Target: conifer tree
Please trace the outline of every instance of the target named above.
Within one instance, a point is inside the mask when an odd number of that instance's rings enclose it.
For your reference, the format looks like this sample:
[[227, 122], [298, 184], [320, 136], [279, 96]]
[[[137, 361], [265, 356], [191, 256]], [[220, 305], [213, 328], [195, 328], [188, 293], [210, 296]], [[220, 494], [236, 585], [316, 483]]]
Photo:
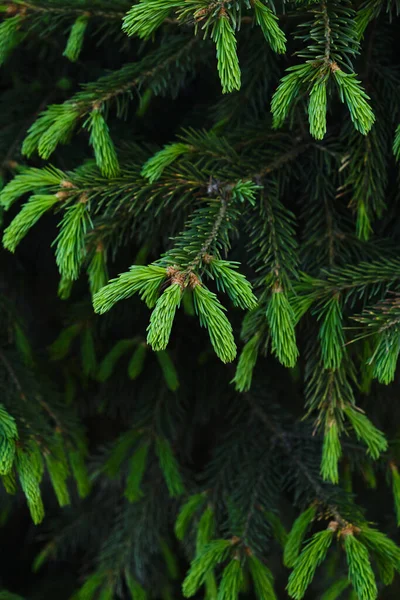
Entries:
[[400, 414], [399, 401], [400, 310], [399, 207], [400, 115], [399, 0], [300, 0], [289, 2], [257, 0], [92, 0], [2, 0], [0, 30], [0, 202], [2, 235], [0, 305], [0, 532], [4, 557], [0, 571], [0, 600], [170, 600], [175, 599], [242, 600], [370, 600], [400, 597]]

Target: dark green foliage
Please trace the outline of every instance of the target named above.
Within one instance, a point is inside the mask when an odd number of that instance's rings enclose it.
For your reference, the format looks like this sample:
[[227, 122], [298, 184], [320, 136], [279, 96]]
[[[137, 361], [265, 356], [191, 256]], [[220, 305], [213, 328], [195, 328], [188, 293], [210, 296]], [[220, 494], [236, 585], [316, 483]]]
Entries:
[[179, 382], [178, 375], [176, 371], [175, 367], [167, 351], [162, 350], [158, 352], [157, 351], [156, 356], [162, 371], [166, 385], [172, 391], [176, 391], [179, 386]]
[[143, 494], [142, 493], [140, 487], [143, 476], [145, 470], [148, 451], [148, 443], [142, 443], [131, 457], [129, 467], [129, 473], [127, 479], [127, 484], [125, 492], [125, 496], [131, 503], [139, 500]]
[[170, 445], [167, 440], [158, 437], [156, 440], [156, 452], [159, 459], [161, 469], [171, 497], [180, 496], [184, 491], [184, 487], [177, 462], [174, 456]]
[[399, 1], [301, 0], [297, 2], [168, 0], [6, 0], [0, 7], [0, 217], [4, 247], [0, 259], [0, 533], [3, 552], [0, 597], [71, 600], [174, 600], [194, 596], [208, 600], [302, 600], [388, 600], [399, 596], [400, 549], [399, 404], [400, 308], [399, 209], [400, 122]]

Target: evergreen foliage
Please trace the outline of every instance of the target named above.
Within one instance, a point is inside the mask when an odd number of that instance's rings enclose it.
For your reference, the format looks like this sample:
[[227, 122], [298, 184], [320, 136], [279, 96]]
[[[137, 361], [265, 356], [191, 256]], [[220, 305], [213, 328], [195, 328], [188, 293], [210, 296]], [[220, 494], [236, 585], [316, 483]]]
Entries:
[[3, 245], [0, 281], [0, 532], [4, 558], [0, 572], [0, 600], [168, 600], [194, 597], [209, 600], [302, 600], [389, 600], [400, 595], [400, 463], [399, 436], [400, 276], [399, 243], [400, 85], [398, 0], [331, 0], [284, 2], [257, 0], [65, 0], [3, 0], [0, 21], [0, 219]]

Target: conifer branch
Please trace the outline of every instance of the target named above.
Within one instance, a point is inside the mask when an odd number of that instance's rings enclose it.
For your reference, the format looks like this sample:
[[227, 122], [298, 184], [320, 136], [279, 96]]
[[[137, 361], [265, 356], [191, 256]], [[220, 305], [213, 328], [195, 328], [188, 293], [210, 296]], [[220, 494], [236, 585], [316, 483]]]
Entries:
[[301, 472], [304, 477], [309, 483], [314, 492], [317, 499], [325, 504], [336, 521], [343, 527], [347, 526], [348, 521], [342, 517], [336, 506], [330, 503], [329, 490], [325, 490], [318, 480], [313, 475], [302, 461], [298, 457], [295, 449], [290, 441], [290, 437], [282, 430], [278, 428], [271, 421], [268, 416], [254, 400], [250, 394], [246, 394], [246, 398], [250, 405], [252, 411], [275, 437], [277, 442], [285, 452], [290, 460], [295, 464], [297, 469]]
[[192, 271], [199, 267], [200, 264], [204, 258], [204, 256], [208, 254], [212, 246], [216, 240], [218, 236], [221, 226], [226, 215], [229, 201], [229, 199], [226, 194], [227, 193], [222, 192], [220, 199], [220, 207], [216, 218], [208, 237], [206, 239], [202, 245], [199, 252], [187, 267], [187, 271]]

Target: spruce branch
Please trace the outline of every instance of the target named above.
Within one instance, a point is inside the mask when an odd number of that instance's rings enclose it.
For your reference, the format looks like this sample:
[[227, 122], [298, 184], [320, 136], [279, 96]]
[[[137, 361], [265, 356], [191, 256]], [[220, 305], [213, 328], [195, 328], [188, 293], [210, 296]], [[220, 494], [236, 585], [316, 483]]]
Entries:
[[[157, 92], [163, 89], [163, 75], [175, 65], [181, 62], [183, 70], [191, 64], [191, 49], [197, 42], [196, 38], [179, 37], [166, 48], [159, 48], [151, 55], [147, 56], [140, 62], [127, 64], [119, 70], [102, 77], [95, 82], [84, 84], [81, 90], [63, 104], [50, 106], [46, 111], [42, 112], [38, 119], [29, 129], [23, 145], [23, 153], [29, 156], [37, 149], [40, 156], [48, 158], [58, 144], [66, 142], [71, 134], [77, 123], [87, 115], [91, 115], [86, 124], [91, 129], [93, 146], [98, 156], [100, 168], [104, 168], [107, 175], [115, 175], [117, 171], [115, 154], [108, 133], [108, 128], [101, 114], [103, 107], [111, 101], [117, 100], [121, 97], [130, 97], [132, 90], [147, 85]], [[107, 155], [102, 156], [105, 150]]]
[[[297, 52], [298, 57], [306, 59], [305, 63], [289, 67], [286, 72], [273, 96], [271, 106], [275, 127], [281, 127], [302, 94], [310, 94], [309, 109], [310, 133], [317, 139], [322, 139], [326, 131], [327, 94], [326, 86], [331, 78], [336, 82], [341, 100], [346, 103], [355, 128], [365, 136], [374, 124], [375, 117], [368, 103], [369, 98], [356, 78], [352, 64], [352, 58], [358, 52], [359, 42], [354, 22], [354, 15], [347, 5], [342, 7], [342, 3], [328, 3], [322, 0], [317, 7], [309, 9], [314, 17], [307, 25], [306, 32], [298, 37], [309, 43], [305, 49]], [[343, 66], [350, 70], [350, 74], [344, 71]]]
[[250, 405], [251, 409], [254, 413], [266, 427], [276, 437], [276, 441], [284, 451], [287, 456], [304, 479], [308, 481], [315, 494], [315, 497], [326, 506], [334, 519], [338, 522], [341, 527], [348, 526], [348, 521], [340, 513], [338, 509], [331, 501], [331, 494], [318, 479], [313, 474], [308, 468], [306, 464], [299, 458], [289, 436], [272, 421], [261, 407], [254, 400], [250, 393], [246, 393], [246, 398]]

